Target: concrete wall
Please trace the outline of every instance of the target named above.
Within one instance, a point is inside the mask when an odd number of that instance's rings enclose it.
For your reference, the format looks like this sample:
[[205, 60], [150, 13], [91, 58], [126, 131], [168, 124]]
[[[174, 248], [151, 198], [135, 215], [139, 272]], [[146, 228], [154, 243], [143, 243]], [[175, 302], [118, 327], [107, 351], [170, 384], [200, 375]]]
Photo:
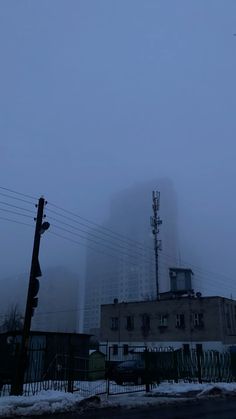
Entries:
[[[180, 296], [180, 298], [156, 301], [150, 301], [130, 303], [124, 303], [104, 305], [101, 308], [101, 341], [106, 342], [127, 343], [132, 342], [133, 344], [153, 342], [173, 346], [173, 342], [181, 344], [195, 342], [208, 342], [207, 349], [209, 349], [210, 343], [214, 346], [213, 342], [222, 342], [223, 346], [236, 343], [236, 302], [231, 300], [218, 297], [184, 298]], [[145, 313], [150, 319], [150, 330], [145, 333], [142, 327], [142, 317]], [[185, 328], [180, 328], [176, 327], [176, 315], [184, 314]], [[196, 313], [202, 314], [203, 325], [198, 327], [194, 323], [194, 317]], [[133, 330], [127, 330], [127, 316], [133, 316], [134, 326]], [[118, 318], [118, 326], [117, 330], [111, 330], [111, 318]], [[166, 327], [160, 327], [160, 315], [167, 315], [167, 320]]]

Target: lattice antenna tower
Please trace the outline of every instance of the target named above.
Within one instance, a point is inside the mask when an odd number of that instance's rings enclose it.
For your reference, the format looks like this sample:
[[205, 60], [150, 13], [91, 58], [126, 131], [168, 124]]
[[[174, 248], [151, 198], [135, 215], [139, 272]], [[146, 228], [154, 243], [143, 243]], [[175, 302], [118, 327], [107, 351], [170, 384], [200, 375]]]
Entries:
[[154, 246], [155, 264], [155, 268], [156, 290], [156, 294], [158, 300], [159, 298], [159, 267], [158, 254], [161, 249], [162, 251], [162, 241], [158, 239], [159, 230], [159, 226], [162, 224], [162, 220], [160, 218], [158, 214], [160, 206], [160, 192], [158, 191], [153, 191], [152, 194], [152, 200], [153, 216], [151, 216], [150, 221], [152, 229], [152, 233], [154, 238]]

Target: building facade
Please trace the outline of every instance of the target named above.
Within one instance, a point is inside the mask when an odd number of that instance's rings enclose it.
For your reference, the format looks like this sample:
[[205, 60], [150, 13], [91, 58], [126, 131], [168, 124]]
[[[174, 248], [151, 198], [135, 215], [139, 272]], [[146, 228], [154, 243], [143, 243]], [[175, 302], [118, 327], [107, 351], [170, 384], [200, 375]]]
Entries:
[[[160, 216], [163, 220], [159, 237], [162, 241], [163, 254], [159, 253], [159, 287], [161, 291], [169, 290], [169, 281], [168, 266], [176, 264], [177, 256], [177, 207], [175, 193], [171, 182], [166, 178], [153, 181], [137, 184], [121, 192], [114, 197], [111, 203], [110, 216], [106, 223], [104, 223], [106, 243], [106, 248], [101, 240], [100, 254], [88, 250], [87, 259], [87, 270], [85, 288], [84, 331], [90, 334], [100, 327], [100, 308], [102, 304], [111, 304], [115, 298], [121, 301], [132, 301], [151, 300], [156, 298], [155, 263], [153, 237], [149, 219], [152, 214], [152, 190], [160, 190]], [[92, 231], [97, 237], [101, 236], [101, 228]], [[163, 252], [169, 253], [167, 259]], [[112, 231], [119, 232], [115, 236]]]
[[147, 346], [159, 350], [166, 348], [178, 349], [183, 348], [194, 349], [199, 348], [206, 350], [210, 349], [222, 351], [230, 346], [236, 345], [236, 301], [221, 297], [183, 296], [166, 296], [164, 293], [160, 300], [138, 302], [109, 304], [101, 306], [101, 345], [107, 342], [111, 345], [122, 347], [123, 344], [127, 351], [127, 346]]

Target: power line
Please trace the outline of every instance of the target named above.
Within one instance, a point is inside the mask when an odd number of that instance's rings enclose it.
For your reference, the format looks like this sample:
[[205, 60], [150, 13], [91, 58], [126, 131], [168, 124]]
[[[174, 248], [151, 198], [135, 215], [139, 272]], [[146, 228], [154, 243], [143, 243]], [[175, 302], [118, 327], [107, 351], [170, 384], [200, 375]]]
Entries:
[[19, 221], [15, 220], [0, 216], [0, 219], [10, 222], [11, 222], [22, 225], [32, 227], [34, 227], [34, 225], [29, 224]]
[[[49, 206], [52, 206], [60, 210], [73, 216], [81, 219], [86, 221], [88, 223], [96, 226], [100, 228], [98, 229], [105, 230], [111, 232], [113, 236], [117, 236], [120, 237], [125, 238], [125, 242], [130, 243], [128, 244], [134, 243], [132, 244], [143, 249], [147, 252], [147, 250], [149, 250], [153, 251], [153, 248], [149, 246], [145, 246], [140, 242], [130, 239], [128, 237], [113, 231], [96, 223], [68, 210], [49, 202]], [[208, 270], [200, 267], [192, 263], [185, 260], [182, 260], [183, 264], [187, 266], [191, 266], [193, 269], [198, 270], [203, 272], [205, 271], [212, 275], [223, 278], [233, 280], [226, 275], [221, 273]], [[173, 256], [170, 255], [162, 251], [160, 257], [161, 258], [163, 254], [163, 256], [172, 260], [173, 262]], [[59, 214], [58, 211], [56, 215], [69, 219], [62, 214]], [[101, 232], [97, 232], [95, 233], [103, 234], [107, 234], [102, 231]], [[70, 219], [72, 221], [76, 223], [76, 220]], [[91, 229], [91, 227], [85, 225], [86, 227]], [[120, 240], [116, 237], [113, 238], [118, 240]], [[49, 209], [46, 210], [49, 211]], [[177, 262], [177, 257], [176, 260]]]
[[[130, 245], [131, 243], [137, 247], [141, 248], [147, 251], [147, 249], [154, 250], [148, 246], [144, 246], [142, 243], [129, 238], [126, 236], [110, 229], [100, 225], [88, 219], [63, 208], [59, 206], [49, 202], [49, 205], [58, 209], [77, 218], [81, 219], [92, 225], [97, 226], [100, 230], [104, 230], [110, 232], [109, 236], [115, 240], [121, 240], [126, 243]], [[182, 262], [186, 265], [192, 267], [200, 272], [207, 272], [212, 275], [223, 278], [233, 280], [227, 276], [227, 275], [202, 268], [189, 262], [183, 260]], [[12, 189], [1, 186], [0, 185], [0, 189], [17, 195], [31, 199], [36, 200], [37, 198], [31, 195], [16, 191]], [[28, 204], [32, 204], [32, 202], [23, 199], [18, 197], [5, 194], [2, 192], [0, 192], [0, 195], [5, 196], [11, 199], [19, 200]], [[19, 213], [2, 209], [0, 210], [11, 213], [21, 216], [26, 217], [26, 215]], [[162, 255], [167, 258], [171, 258], [173, 261], [173, 256], [169, 255], [162, 251]], [[102, 231], [98, 232], [100, 234], [107, 235], [109, 234]], [[60, 216], [66, 218], [65, 215], [57, 213]], [[71, 219], [72, 222], [78, 223], [78, 221]], [[84, 225], [90, 229], [93, 227]], [[54, 210], [47, 209], [47, 211], [52, 211]], [[5, 219], [6, 221], [10, 221], [10, 219]], [[11, 220], [12, 222], [16, 222], [15, 220]], [[2, 220], [5, 217], [1, 217]]]
[[[199, 278], [208, 279], [206, 280], [211, 281], [213, 280], [206, 275], [202, 276], [200, 276], [198, 275]], [[163, 253], [164, 258], [171, 259], [173, 262], [173, 257], [168, 255], [164, 253], [164, 255]], [[222, 281], [217, 281], [217, 280], [215, 277], [214, 281], [221, 285], [222, 285]], [[205, 273], [203, 269], [195, 267], [195, 268], [201, 272]], [[219, 276], [220, 278], [220, 275], [218, 275], [215, 273], [214, 272], [214, 276]], [[81, 235], [77, 235], [80, 237], [84, 239], [85, 239], [85, 238], [81, 237]], [[166, 267], [169, 267], [169, 264], [168, 266], [166, 262]], [[75, 234], [76, 233], [70, 232], [71, 234]], [[97, 250], [93, 248], [94, 252], [95, 251]], [[86, 236], [86, 240], [88, 240], [88, 237], [87, 238]], [[107, 254], [110, 256], [113, 256], [109, 254]], [[143, 259], [145, 260], [144, 256]], [[227, 279], [231, 280], [230, 278]], [[58, 225], [57, 228], [59, 228]], [[96, 244], [98, 244], [97, 241]], [[102, 253], [105, 254], [105, 252]], [[163, 261], [160, 262], [163, 263]], [[189, 265], [192, 266], [192, 264]], [[152, 273], [154, 272], [152, 271], [151, 271]], [[226, 278], [226, 276], [223, 277]], [[65, 228], [64, 230], [66, 230]], [[100, 246], [100, 243], [99, 244]], [[109, 249], [110, 251], [110, 248]], [[147, 262], [147, 259], [146, 260]], [[150, 263], [150, 260], [149, 261]]]
[[139, 246], [143, 247], [143, 244], [139, 242], [129, 238], [128, 237], [124, 235], [114, 231], [106, 227], [102, 226], [97, 223], [94, 222], [71, 211], [67, 210], [52, 203], [48, 202], [48, 205], [52, 206], [58, 209], [75, 217], [83, 220], [90, 224], [95, 226], [99, 228], [107, 231], [111, 233], [116, 236], [118, 236], [124, 239], [133, 244], [139, 245]]
[[[105, 243], [110, 243], [105, 238], [97, 236], [96, 234], [90, 233], [90, 232], [79, 228], [67, 223], [63, 222], [62, 221], [50, 216], [47, 219], [55, 221], [61, 224], [69, 227], [86, 234], [99, 240], [102, 240], [107, 242]], [[131, 249], [127, 249], [127, 247], [121, 245], [116, 243], [112, 243], [112, 247], [111, 245], [109, 245], [109, 249], [113, 248], [116, 251], [120, 251], [116, 249], [116, 247], [122, 249], [126, 251], [131, 251]], [[133, 258], [135, 253], [138, 256], [136, 257], [140, 257], [144, 258], [150, 262], [152, 262], [151, 258], [146, 258], [145, 254], [137, 253], [135, 250], [132, 255]], [[66, 229], [63, 229], [67, 232], [70, 232], [71, 234], [75, 235], [77, 234]], [[78, 236], [82, 238], [86, 238], [86, 240], [89, 240], [89, 238], [78, 234]], [[61, 228], [56, 224], [52, 224], [57, 228]], [[100, 244], [103, 245], [103, 243]]]
[[[39, 316], [51, 314], [57, 314], [71, 312], [84, 312], [84, 311], [89, 309], [87, 308], [86, 310], [86, 306], [83, 307], [85, 308], [67, 309], [51, 311], [36, 312], [34, 316]], [[183, 307], [184, 302], [187, 300], [187, 297], [185, 297], [175, 300], [178, 304], [176, 308], [180, 309], [179, 308]], [[5, 313], [1, 312], [0, 315], [0, 317], [5, 317], [7, 316], [7, 312]], [[212, 295], [208, 297], [216, 297], [224, 298], [228, 299], [228, 297], [223, 297], [219, 295], [215, 296], [215, 295], [212, 296]], [[136, 303], [142, 303], [146, 301], [147, 300], [137, 300]], [[192, 299], [190, 298], [189, 300], [191, 304], [191, 302], [196, 300], [197, 299]], [[152, 299], [148, 301], [156, 301], [156, 299]], [[105, 304], [112, 304], [112, 302], [108, 303]], [[160, 301], [164, 301], [166, 300], [162, 300]], [[130, 302], [133, 303], [133, 302], [134, 301]]]
[[52, 314], [66, 313], [69, 312], [82, 312], [85, 310], [83, 309], [67, 309], [65, 310], [50, 311], [48, 312], [37, 312], [35, 315], [35, 317], [38, 316]]
[[[124, 260], [120, 258], [116, 255], [112, 254], [87, 245], [87, 244], [79, 242], [79, 241], [62, 235], [51, 231], [48, 232], [48, 233], [63, 239], [70, 242], [86, 248], [93, 251], [115, 259], [121, 261], [119, 262], [124, 262]], [[137, 263], [132, 263], [134, 262], [129, 261], [129, 264], [136, 267], [137, 265]]]
[[[209, 281], [212, 281], [213, 284], [217, 284], [216, 283], [222, 286], [223, 282], [219, 280], [215, 279], [213, 280], [206, 275], [198, 275], [198, 278], [204, 279], [208, 279], [207, 280], [209, 284]], [[61, 228], [61, 230], [68, 232], [79, 237], [83, 239], [89, 240], [87, 237], [83, 237], [80, 235], [73, 232], [70, 232], [69, 230]], [[168, 264], [162, 260], [159, 262], [167, 268], [169, 268], [169, 264]], [[107, 255], [111, 257], [113, 257], [115, 256], [105, 252], [102, 252], [102, 253]], [[95, 244], [99, 244], [99, 245], [101, 244], [90, 239], [90, 241], [95, 242]], [[95, 251], [97, 251], [97, 249], [89, 247], [87, 247]], [[204, 273], [204, 271], [200, 269], [199, 270], [199, 271]], [[55, 227], [60, 229], [60, 227], [54, 225]], [[123, 260], [119, 258], [119, 260], [123, 262]], [[153, 272], [152, 268], [150, 272], [153, 273]], [[103, 245], [104, 247], [109, 247], [107, 246]], [[128, 256], [130, 255], [126, 254], [124, 255]], [[74, 241], [72, 242], [79, 243], [75, 241]], [[110, 247], [109, 248], [109, 250], [112, 250]], [[166, 257], [168, 258], [169, 256], [167, 255]], [[85, 247], [87, 246], [83, 244]], [[81, 243], [78, 244], [82, 245]], [[119, 253], [123, 254], [122, 252]], [[130, 260], [129, 263], [131, 264]], [[150, 261], [150, 260], [148, 261], [149, 263]], [[194, 279], [197, 280], [197, 278]], [[99, 251], [100, 252], [101, 254], [101, 251]], [[144, 260], [145, 262], [145, 257]], [[117, 257], [116, 259], [118, 259]], [[147, 258], [146, 261], [147, 262]], [[230, 279], [229, 277], [228, 279]], [[68, 238], [67, 239], [68, 241]]]
[[27, 208], [19, 207], [19, 206], [4, 202], [5, 201], [0, 201], [0, 205], [1, 204], [14, 208], [26, 211], [32, 214], [35, 214], [35, 212], [31, 210], [30, 210]]
[[[63, 239], [68, 241], [90, 249], [94, 251], [113, 258], [122, 262], [123, 262], [123, 260], [117, 256], [113, 254], [99, 250], [96, 248], [88, 246], [85, 244], [78, 241], [53, 232], [49, 233], [52, 234]], [[225, 282], [215, 279], [210, 278], [207, 276], [202, 275], [198, 275], [192, 280], [199, 282], [201, 279], [205, 281], [207, 280], [209, 286], [214, 288], [216, 284], [220, 286], [225, 286]], [[162, 267], [168, 268], [170, 267], [166, 264], [168, 263], [161, 262]], [[129, 260], [129, 265], [136, 266], [137, 266], [137, 264], [130, 261]], [[153, 270], [149, 270], [153, 275]], [[200, 285], [204, 285], [204, 281], [203, 283]], [[228, 285], [227, 283], [228, 287], [230, 287], [229, 283]], [[231, 290], [234, 289], [232, 286]]]
[[140, 255], [136, 256], [129, 253], [126, 253], [116, 249], [116, 248], [113, 247], [99, 242], [95, 240], [74, 232], [72, 232], [69, 230], [59, 226], [55, 224], [52, 224], [51, 226], [68, 233], [76, 236], [85, 240], [93, 243], [96, 245], [98, 245], [120, 254], [120, 255], [129, 257], [137, 260], [138, 257], [140, 257]]
[[12, 189], [1, 186], [0, 185], [0, 189], [16, 194], [22, 196], [35, 200], [37, 200], [37, 198], [30, 195], [19, 192]]
[[[213, 279], [207, 275], [204, 275], [204, 273], [202, 274], [198, 274], [194, 275], [193, 282], [195, 281], [199, 281], [199, 279], [206, 280], [207, 280], [209, 284], [209, 282], [213, 282], [212, 283], [214, 287], [216, 284], [225, 286], [225, 282], [219, 279], [218, 280], [214, 278], [215, 279]], [[166, 262], [162, 261], [160, 261], [160, 266], [163, 268], [169, 268], [169, 266]], [[231, 286], [235, 286], [235, 290], [236, 288], [236, 284]], [[204, 282], [201, 284], [204, 285]]]
[[21, 216], [32, 219], [32, 217], [30, 215], [24, 214], [14, 211], [1, 208], [0, 207], [0, 211], [2, 211], [13, 214]]
[[[210, 274], [210, 275], [214, 275], [214, 277], [217, 277], [232, 281], [234, 279], [232, 278], [231, 278], [225, 274], [220, 273], [209, 270], [205, 268], [202, 268], [192, 263], [182, 259], [182, 266], [184, 265], [194, 270], [194, 272], [197, 271]], [[163, 261], [163, 257], [165, 259], [170, 259], [173, 261], [174, 259], [177, 267], [179, 266], [179, 262], [177, 256], [170, 255], [162, 251], [160, 255], [161, 261]]]
[[[182, 260], [182, 261], [185, 266], [192, 267], [194, 271], [199, 271], [204, 273], [204, 272], [208, 273], [217, 277], [220, 277], [228, 280], [232, 280], [233, 279], [224, 274], [216, 272], [203, 268], [200, 267], [190, 262], [185, 261], [187, 260]], [[179, 264], [177, 258], [177, 257], [170, 256], [170, 255], [162, 251], [161, 253], [161, 257], [163, 257], [167, 259], [176, 259], [176, 265], [178, 266]]]
[[[63, 310], [47, 311], [48, 312], [42, 311], [44, 312], [39, 312], [37, 311], [34, 315], [34, 317], [43, 315], [54, 314], [70, 312], [84, 312], [84, 308], [79, 308], [81, 309], [67, 309]], [[3, 312], [0, 313], [0, 317], [7, 317], [8, 313], [7, 310], [4, 314]]]
[[[124, 262], [124, 260], [118, 257], [113, 254], [109, 254], [108, 252], [104, 252], [77, 241], [68, 238], [64, 236], [60, 235], [56, 235], [64, 239], [85, 247], [96, 252], [101, 253], [110, 257], [112, 257], [120, 261], [120, 262]], [[196, 268], [200, 273], [203, 272], [203, 274], [197, 275], [193, 280], [197, 281], [200, 279], [207, 280], [209, 286], [211, 281], [213, 287], [216, 283], [220, 286], [225, 286], [225, 282], [220, 281], [222, 280], [217, 280], [216, 278], [212, 279], [208, 276], [204, 275], [204, 270], [200, 269], [201, 268]], [[0, 217], [0, 219], [10, 222], [11, 222], [27, 226], [33, 227], [33, 225], [28, 224], [18, 221], [4, 217]], [[161, 265], [164, 265], [165, 268], [168, 268], [170, 266], [165, 262], [164, 264], [164, 261], [160, 261]], [[136, 264], [135, 264], [130, 261], [129, 262], [130, 265], [136, 266]], [[131, 255], [120, 253], [126, 256], [130, 256]], [[226, 279], [232, 281], [231, 277]], [[85, 239], [79, 235], [77, 236], [83, 239]], [[234, 289], [232, 284], [229, 286], [233, 287], [230, 289]], [[149, 272], [153, 273], [152, 268]], [[88, 240], [87, 236], [85, 240]], [[204, 283], [200, 285], [204, 286]], [[96, 242], [96, 244], [100, 244], [98, 243]], [[20, 214], [23, 215], [24, 217], [24, 214]], [[59, 228], [61, 227], [56, 227]], [[65, 230], [67, 229], [62, 229]]]
[[[97, 245], [105, 247], [107, 247], [109, 250], [114, 251], [117, 253], [117, 249], [112, 248], [109, 244], [109, 247], [94, 240], [88, 239], [88, 237], [86, 237], [86, 240], [89, 240]], [[6, 212], [17, 215], [25, 217], [27, 217], [26, 215], [15, 211], [8, 210], [1, 208], [0, 209], [0, 210]], [[28, 209], [16, 206], [13, 206], [15, 205], [4, 202], [0, 202], [5, 205], [6, 205], [33, 213], [33, 211], [28, 210]], [[20, 195], [26, 196], [32, 198], [30, 195], [22, 194], [16, 191], [13, 191], [12, 189], [0, 187], [1, 188], [8, 191], [16, 193]], [[132, 255], [121, 252], [120, 253], [124, 256], [128, 256], [133, 258], [135, 257], [132, 253]], [[113, 232], [113, 236], [106, 233], [104, 233], [108, 236], [113, 240], [114, 240], [118, 239], [115, 237]], [[65, 229], [62, 230], [65, 231], [70, 234], [75, 234], [75, 233]], [[6, 219], [6, 217], [5, 216], [5, 221], [9, 221], [16, 222], [15, 220]], [[94, 235], [93, 236], [99, 239], [99, 240], [103, 240], [105, 239]], [[126, 250], [126, 248], [121, 246], [117, 244], [114, 245], [121, 248], [122, 248]], [[79, 238], [85, 239], [82, 235], [78, 235]], [[86, 231], [86, 235], [87, 234], [90, 234], [92, 237], [92, 235], [93, 234]], [[76, 221], [72, 219], [70, 220], [77, 223], [78, 223], [77, 219]], [[56, 213], [60, 216], [63, 217], [63, 216], [62, 214]], [[143, 259], [145, 255], [139, 255], [137, 256], [142, 256]], [[115, 257], [114, 256], [107, 253], [107, 255]], [[91, 229], [92, 228], [85, 225], [86, 227]], [[7, 197], [11, 198], [10, 194]], [[56, 226], [56, 228], [61, 228], [58, 226]], [[84, 229], [80, 231], [85, 232]], [[70, 227], [75, 228], [74, 226], [70, 226]], [[29, 203], [29, 200], [25, 202]], [[49, 211], [53, 212], [53, 211], [49, 209]], [[61, 224], [62, 222], [58, 220]], [[135, 242], [130, 240], [129, 240], [131, 242]], [[17, 198], [15, 199], [19, 199], [21, 198]], [[30, 217], [28, 216], [28, 218], [32, 218]], [[64, 216], [66, 218], [69, 218], [67, 217]], [[93, 250], [95, 250], [94, 247]], [[4, 218], [3, 216], [2, 219]], [[150, 263], [150, 258], [149, 261]]]
[[87, 246], [87, 244], [79, 242], [79, 241], [72, 239], [57, 233], [50, 231], [48, 233], [63, 239], [75, 244], [79, 245], [80, 246], [85, 247], [89, 249], [104, 255], [109, 256], [113, 258], [117, 259], [117, 257], [108, 253], [89, 246]]
[[0, 192], [0, 195], [11, 199], [26, 203], [32, 205], [33, 203], [27, 200], [17, 197], [12, 196], [4, 193]]
[[[94, 232], [94, 227], [92, 227], [67, 216], [64, 215], [52, 210], [48, 209], [47, 208], [47, 212], [51, 212], [52, 213], [75, 223], [83, 226], [90, 230], [93, 230]], [[106, 236], [113, 240], [116, 240], [124, 243], [127, 245], [131, 246], [131, 241], [128, 241], [123, 239], [119, 237], [115, 237], [115, 233], [111, 234], [107, 233], [108, 232], [100, 231], [96, 230], [96, 234], [101, 234]], [[140, 250], [144, 249], [146, 252], [146, 247], [143, 246], [145, 245], [138, 244], [140, 245], [135, 244], [134, 245], [132, 241], [132, 246], [135, 246], [141, 249], [138, 250]], [[99, 226], [100, 229], [102, 229], [105, 227]], [[98, 226], [97, 223], [96, 226]]]

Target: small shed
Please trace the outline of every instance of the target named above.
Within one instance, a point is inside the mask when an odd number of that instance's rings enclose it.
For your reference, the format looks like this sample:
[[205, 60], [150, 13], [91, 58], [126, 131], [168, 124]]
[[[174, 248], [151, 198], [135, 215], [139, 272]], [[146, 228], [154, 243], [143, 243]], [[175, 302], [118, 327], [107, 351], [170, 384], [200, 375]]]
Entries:
[[176, 294], [184, 294], [193, 292], [192, 287], [192, 277], [193, 273], [191, 269], [185, 268], [169, 268], [169, 272], [171, 288], [171, 292], [175, 293]]
[[[89, 354], [89, 341], [91, 335], [87, 334], [31, 331], [30, 336], [27, 361], [26, 377], [28, 381], [43, 380], [41, 379], [52, 380], [56, 379], [65, 380], [69, 377], [73, 379], [86, 379], [88, 370]], [[12, 379], [15, 373], [17, 365], [17, 361], [22, 334], [19, 331], [0, 333], [0, 377], [4, 377], [4, 381]]]
[[97, 380], [104, 379], [105, 377], [105, 354], [101, 352], [98, 350], [90, 350], [89, 353], [89, 380]]

